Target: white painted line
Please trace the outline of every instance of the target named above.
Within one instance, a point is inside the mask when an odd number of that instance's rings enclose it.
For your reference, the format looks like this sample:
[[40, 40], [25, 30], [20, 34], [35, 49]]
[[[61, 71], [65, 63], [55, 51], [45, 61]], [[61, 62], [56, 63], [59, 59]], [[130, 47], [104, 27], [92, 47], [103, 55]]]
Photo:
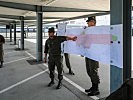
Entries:
[[[71, 80], [64, 76], [63, 75], [63, 79], [70, 83], [71, 84], [82, 92], [86, 94], [88, 94], [84, 91], [86, 90]], [[94, 96], [90, 96], [92, 99], [96, 100], [100, 99], [98, 97]], [[56, 74], [59, 74], [57, 73], [59, 72], [55, 71]], [[47, 67], [48, 67], [48, 66], [47, 65]]]
[[36, 59], [34, 56], [29, 53], [30, 52], [25, 51], [28, 55], [35, 59]]
[[4, 65], [7, 64], [19, 61], [25, 59], [29, 58], [31, 57], [26, 57], [24, 58], [23, 58], [15, 60], [5, 63], [3, 63]]
[[[80, 86], [66, 77], [64, 76], [63, 75], [64, 80], [65, 80], [74, 86], [82, 92], [86, 94], [86, 92], [83, 92], [86, 90]], [[100, 99], [98, 97], [94, 96], [90, 96], [92, 99], [96, 100]], [[31, 54], [26, 51], [25, 51], [27, 54], [34, 58], [35, 58], [35, 57], [31, 55]], [[44, 63], [43, 65], [47, 67], [48, 69], [48, 65]], [[55, 72], [57, 74], [58, 74], [56, 70]]]
[[1, 94], [13, 88], [26, 82], [44, 73], [49, 70], [47, 68], [46, 70], [38, 73], [30, 77], [19, 82], [11, 86], [0, 91], [0, 95]]
[[[84, 93], [87, 94], [85, 91], [85, 89], [80, 86], [69, 79], [67, 77], [63, 76], [64, 79], [77, 88]], [[90, 96], [92, 99], [96, 100], [100, 99], [98, 97], [94, 96]], [[56, 72], [57, 74], [57, 71]]]

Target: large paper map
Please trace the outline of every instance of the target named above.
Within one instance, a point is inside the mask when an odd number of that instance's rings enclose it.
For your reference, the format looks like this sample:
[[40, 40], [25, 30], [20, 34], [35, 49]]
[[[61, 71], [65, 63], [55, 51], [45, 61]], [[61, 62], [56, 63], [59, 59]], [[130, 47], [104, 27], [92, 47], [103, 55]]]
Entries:
[[64, 52], [67, 53], [81, 55], [92, 59], [106, 64], [111, 64], [116, 66], [121, 67], [123, 66], [122, 61], [123, 58], [122, 53], [123, 55], [122, 46], [122, 25], [116, 25], [114, 26], [99, 26], [89, 27], [85, 29], [83, 28], [76, 28], [66, 29], [65, 35], [66, 34], [68, 36], [77, 36], [77, 41], [73, 42], [74, 41], [66, 41], [64, 47]]

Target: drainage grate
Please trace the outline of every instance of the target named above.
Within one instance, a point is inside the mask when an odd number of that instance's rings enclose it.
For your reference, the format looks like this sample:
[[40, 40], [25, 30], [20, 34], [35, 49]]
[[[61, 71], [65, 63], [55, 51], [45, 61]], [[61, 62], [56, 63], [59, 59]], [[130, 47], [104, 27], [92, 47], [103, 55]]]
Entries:
[[38, 63], [36, 59], [32, 59], [30, 60], [25, 60], [31, 65], [35, 65], [44, 63], [44, 61], [39, 61]]

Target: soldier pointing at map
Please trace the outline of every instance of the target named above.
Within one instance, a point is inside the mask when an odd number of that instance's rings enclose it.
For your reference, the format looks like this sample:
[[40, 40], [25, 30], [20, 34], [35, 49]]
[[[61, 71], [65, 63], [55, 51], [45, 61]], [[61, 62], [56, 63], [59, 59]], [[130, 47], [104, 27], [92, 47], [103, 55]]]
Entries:
[[62, 74], [63, 70], [62, 58], [61, 53], [61, 43], [65, 41], [70, 40], [76, 41], [77, 39], [77, 37], [75, 36], [71, 37], [65, 36], [58, 36], [54, 35], [55, 33], [55, 31], [53, 27], [51, 28], [49, 28], [48, 32], [49, 36], [50, 37], [46, 40], [44, 53], [46, 54], [44, 55], [45, 57], [44, 61], [47, 62], [47, 54], [49, 54], [48, 61], [48, 67], [50, 72], [50, 76], [51, 80], [49, 84], [48, 83], [48, 87], [52, 86], [54, 83], [54, 76], [55, 66], [57, 66], [58, 76], [59, 81], [57, 86], [56, 89], [60, 89], [62, 86], [63, 72]]

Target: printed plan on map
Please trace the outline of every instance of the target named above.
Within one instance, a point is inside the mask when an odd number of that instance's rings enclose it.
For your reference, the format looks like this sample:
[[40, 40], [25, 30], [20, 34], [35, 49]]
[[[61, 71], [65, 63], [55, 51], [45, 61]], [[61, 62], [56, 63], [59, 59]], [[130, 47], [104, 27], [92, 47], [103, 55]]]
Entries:
[[113, 37], [112, 38], [110, 49], [110, 61], [111, 65], [113, 65], [117, 66], [121, 68], [123, 68], [123, 32], [122, 25], [112, 25], [110, 28], [110, 33], [111, 33]]
[[66, 41], [64, 47], [64, 52], [72, 54], [81, 55], [95, 60], [103, 63], [108, 64], [114, 65], [120, 67], [122, 67], [122, 60], [123, 58], [122, 53], [123, 55], [122, 46], [122, 25], [115, 25], [113, 26], [99, 26], [89, 27], [85, 29], [83, 28], [76, 28], [66, 29], [66, 33], [64, 33], [68, 36], [77, 36], [77, 41], [73, 42], [74, 41]]

